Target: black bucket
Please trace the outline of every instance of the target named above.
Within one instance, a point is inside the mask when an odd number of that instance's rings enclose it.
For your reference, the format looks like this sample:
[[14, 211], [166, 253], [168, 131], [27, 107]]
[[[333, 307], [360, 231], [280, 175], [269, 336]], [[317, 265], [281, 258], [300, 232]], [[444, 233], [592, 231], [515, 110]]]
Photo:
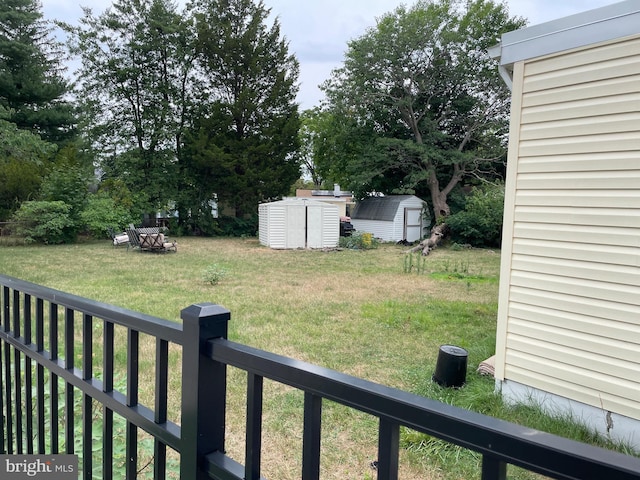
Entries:
[[435, 382], [444, 387], [452, 387], [457, 388], [462, 386], [466, 381], [466, 376], [468, 353], [464, 348], [451, 345], [441, 345], [439, 352], [435, 372], [432, 378]]

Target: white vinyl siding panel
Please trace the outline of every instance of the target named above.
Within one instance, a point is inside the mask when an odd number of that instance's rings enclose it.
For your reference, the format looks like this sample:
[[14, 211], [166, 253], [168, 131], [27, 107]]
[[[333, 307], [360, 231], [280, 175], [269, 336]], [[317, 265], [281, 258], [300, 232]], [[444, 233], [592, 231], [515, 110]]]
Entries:
[[520, 63], [514, 70], [514, 100], [511, 126], [518, 131], [511, 132], [505, 225], [501, 296], [498, 342], [497, 378], [513, 381], [640, 420], [640, 235], [640, 38], [636, 37]]
[[332, 248], [337, 246], [339, 241], [339, 211], [338, 206], [333, 204], [309, 201], [305, 199], [291, 199], [262, 204], [258, 206], [259, 218], [259, 239], [261, 244], [276, 249], [319, 248]]
[[365, 233], [369, 233], [373, 235], [373, 237], [386, 241], [393, 241], [394, 237], [394, 222], [375, 220], [353, 219], [352, 217], [351, 222], [356, 231]]

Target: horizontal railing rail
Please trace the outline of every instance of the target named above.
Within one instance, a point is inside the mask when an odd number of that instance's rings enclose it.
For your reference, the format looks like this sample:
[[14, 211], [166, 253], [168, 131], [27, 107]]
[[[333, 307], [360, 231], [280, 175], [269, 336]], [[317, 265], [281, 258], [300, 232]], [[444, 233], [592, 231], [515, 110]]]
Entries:
[[[398, 430], [401, 425], [483, 454], [482, 479], [506, 479], [506, 465], [511, 464], [552, 478], [565, 479], [607, 478], [626, 479], [640, 479], [640, 459], [521, 426], [324, 368], [259, 350], [224, 339], [214, 339], [207, 342], [207, 353], [213, 360], [247, 371], [253, 378], [250, 382], [265, 378], [302, 390], [309, 398], [305, 398], [305, 415], [303, 455], [313, 466], [303, 478], [308, 479], [319, 479], [320, 446], [318, 438], [313, 438], [320, 430], [320, 399], [328, 399], [380, 418], [378, 479], [396, 479], [397, 473], [399, 442]], [[228, 461], [219, 453], [209, 457], [210, 471], [216, 471], [223, 461]], [[260, 392], [256, 391], [255, 398], [247, 400], [250, 405], [261, 405]], [[248, 411], [248, 417], [259, 416], [259, 412]], [[256, 446], [247, 445], [247, 451]], [[246, 478], [241, 476], [219, 478]], [[257, 437], [247, 440], [257, 442]]]
[[[60, 291], [7, 276], [0, 275], [0, 285], [5, 287], [60, 306], [128, 328], [135, 328], [141, 333], [145, 333], [176, 344], [182, 344], [182, 326], [178, 323], [111, 305]], [[9, 307], [7, 303], [5, 309]]]

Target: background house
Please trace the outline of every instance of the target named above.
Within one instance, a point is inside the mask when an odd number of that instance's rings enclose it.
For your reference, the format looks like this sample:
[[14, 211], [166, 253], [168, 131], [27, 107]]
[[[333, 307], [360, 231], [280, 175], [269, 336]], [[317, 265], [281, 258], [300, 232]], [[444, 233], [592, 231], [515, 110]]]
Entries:
[[338, 208], [340, 216], [349, 216], [354, 205], [355, 205], [352, 192], [348, 191], [343, 191], [338, 184], [335, 184], [333, 190], [323, 190], [301, 189], [296, 189], [296, 198], [311, 198], [315, 201], [320, 201], [336, 205]]
[[276, 249], [313, 248], [330, 248], [337, 247], [339, 240], [339, 207], [329, 203], [319, 202], [304, 198], [293, 198], [259, 205], [259, 240], [261, 244]]
[[357, 203], [351, 214], [351, 222], [356, 231], [367, 232], [384, 241], [399, 241], [404, 240], [412, 242], [422, 239], [428, 226], [424, 222], [423, 217], [425, 202], [416, 196], [410, 195], [392, 195], [381, 197], [369, 197]]
[[640, 242], [640, 2], [631, 0], [503, 35], [501, 44], [490, 52], [500, 61], [501, 74], [512, 87], [512, 101], [496, 352], [496, 380], [504, 398], [514, 401], [533, 401], [552, 411], [571, 412], [604, 434], [630, 442], [640, 448]]

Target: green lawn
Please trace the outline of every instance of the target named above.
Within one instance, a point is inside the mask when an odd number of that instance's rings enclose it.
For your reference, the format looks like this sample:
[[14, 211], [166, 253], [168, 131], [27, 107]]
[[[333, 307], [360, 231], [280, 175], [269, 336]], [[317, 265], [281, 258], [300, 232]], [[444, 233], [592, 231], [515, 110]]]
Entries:
[[[309, 251], [303, 250], [278, 251], [260, 246], [256, 239], [226, 239], [178, 238], [178, 253], [156, 254], [115, 248], [106, 241], [57, 246], [0, 246], [0, 273], [174, 321], [180, 321], [180, 310], [193, 303], [214, 302], [231, 310], [230, 336], [232, 340], [468, 408], [556, 433], [567, 434], [567, 421], [549, 419], [534, 409], [508, 409], [493, 392], [493, 379], [475, 374], [476, 365], [494, 353], [500, 251], [473, 249], [463, 250], [437, 249], [423, 260], [415, 257], [409, 273], [404, 253], [407, 247], [385, 244], [374, 250]], [[376, 456], [377, 423], [373, 418], [327, 402], [323, 419], [323, 478], [348, 479], [376, 478], [369, 464]], [[300, 478], [302, 393], [266, 381], [264, 444], [264, 477], [272, 479]], [[465, 478], [478, 476], [479, 459], [474, 455], [410, 431], [402, 431], [403, 444], [401, 478]], [[439, 346], [452, 343], [469, 350], [467, 385], [460, 390], [442, 389], [431, 381]], [[228, 454], [239, 460], [243, 460], [243, 439], [244, 387], [241, 373], [231, 370], [230, 382]], [[210, 266], [227, 272], [215, 286], [203, 280], [203, 274]], [[173, 378], [172, 408], [178, 409], [180, 382]], [[581, 440], [594, 440], [582, 429], [574, 428], [569, 434]], [[529, 479], [529, 475], [513, 469], [509, 475]]]

